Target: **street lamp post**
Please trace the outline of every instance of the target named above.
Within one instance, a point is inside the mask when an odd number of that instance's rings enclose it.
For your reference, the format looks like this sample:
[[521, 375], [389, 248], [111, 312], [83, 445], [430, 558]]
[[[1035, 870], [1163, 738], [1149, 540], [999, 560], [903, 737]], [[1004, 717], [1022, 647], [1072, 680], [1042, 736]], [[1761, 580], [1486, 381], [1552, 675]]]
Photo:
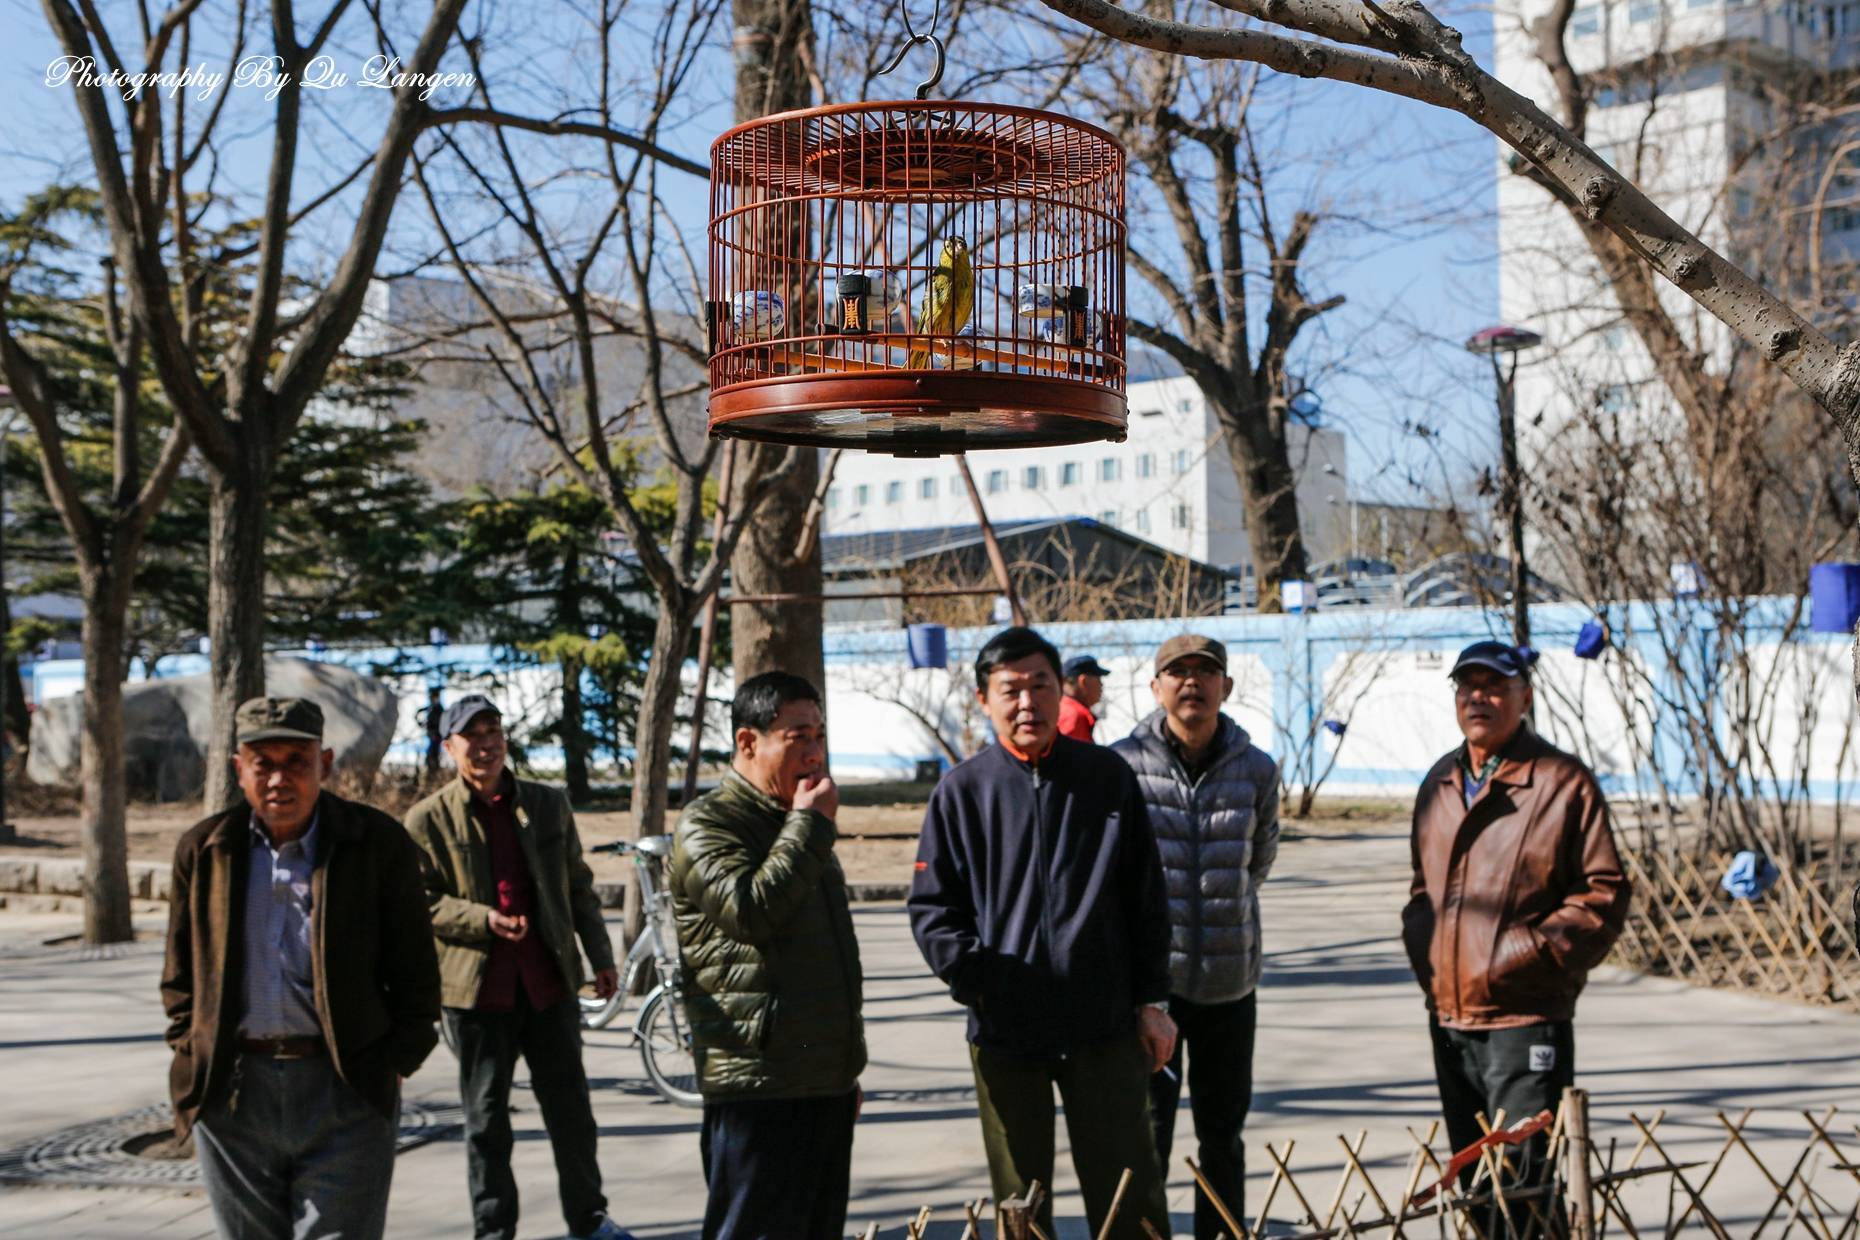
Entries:
[[0, 427], [0, 843], [9, 843], [15, 840], [15, 830], [8, 817], [6, 803], [6, 763], [10, 755], [5, 741], [12, 674], [8, 671], [4, 643], [10, 632], [10, 604], [5, 577], [5, 472], [7, 464], [7, 446], [18, 416], [18, 411], [10, 388], [0, 384], [0, 411], [7, 415]]
[[1518, 353], [1542, 344], [1542, 335], [1524, 328], [1500, 325], [1481, 330], [1465, 341], [1468, 352], [1489, 357], [1497, 389], [1502, 471], [1500, 501], [1508, 527], [1511, 554], [1510, 579], [1513, 607], [1514, 643], [1522, 647], [1530, 643], [1527, 563], [1524, 542], [1524, 521], [1515, 422], [1515, 377]]

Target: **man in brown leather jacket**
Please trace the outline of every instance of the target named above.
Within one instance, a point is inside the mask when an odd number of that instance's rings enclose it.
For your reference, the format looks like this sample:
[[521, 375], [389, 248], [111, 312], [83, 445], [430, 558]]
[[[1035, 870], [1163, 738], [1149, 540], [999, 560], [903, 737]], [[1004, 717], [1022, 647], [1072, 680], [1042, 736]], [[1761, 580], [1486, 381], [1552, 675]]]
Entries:
[[[1607, 805], [1596, 779], [1580, 761], [1548, 744], [1529, 726], [1532, 651], [1486, 640], [1462, 650], [1452, 671], [1457, 717], [1465, 742], [1434, 765], [1418, 792], [1413, 818], [1411, 899], [1402, 914], [1404, 943], [1429, 1008], [1437, 1079], [1449, 1138], [1456, 1152], [1482, 1137], [1478, 1116], [1511, 1124], [1557, 1108], [1563, 1088], [1574, 1083], [1572, 1015], [1588, 971], [1605, 957], [1623, 926], [1630, 894], [1611, 832]], [[1542, 1137], [1522, 1156], [1527, 1181], [1543, 1168]]]

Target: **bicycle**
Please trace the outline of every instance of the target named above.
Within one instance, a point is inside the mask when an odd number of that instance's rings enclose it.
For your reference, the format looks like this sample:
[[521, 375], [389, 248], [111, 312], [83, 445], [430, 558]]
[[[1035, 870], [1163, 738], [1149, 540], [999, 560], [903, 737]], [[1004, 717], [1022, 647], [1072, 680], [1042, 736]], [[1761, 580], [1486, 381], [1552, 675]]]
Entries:
[[689, 1109], [702, 1106], [690, 1029], [686, 1019], [681, 986], [681, 969], [672, 899], [664, 884], [664, 866], [671, 849], [670, 835], [656, 835], [633, 842], [622, 840], [590, 847], [589, 851], [634, 857], [640, 898], [645, 914], [643, 930], [627, 952], [614, 995], [604, 1000], [585, 992], [579, 996], [582, 1026], [591, 1029], [607, 1028], [620, 1015], [650, 964], [657, 982], [645, 996], [632, 1028], [648, 1079], [666, 1101]]

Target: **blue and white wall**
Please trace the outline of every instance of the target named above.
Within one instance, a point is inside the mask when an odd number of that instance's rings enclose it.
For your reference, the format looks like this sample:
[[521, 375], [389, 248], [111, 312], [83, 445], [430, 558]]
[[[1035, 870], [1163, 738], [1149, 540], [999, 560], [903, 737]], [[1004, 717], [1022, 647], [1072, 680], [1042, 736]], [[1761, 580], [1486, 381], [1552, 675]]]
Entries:
[[[1446, 674], [1457, 651], [1471, 641], [1504, 636], [1506, 617], [1478, 609], [1352, 610], [1293, 616], [1234, 616], [1041, 627], [1066, 655], [1092, 653], [1110, 669], [1097, 735], [1105, 743], [1123, 736], [1154, 706], [1149, 687], [1154, 650], [1170, 636], [1190, 630], [1225, 642], [1237, 688], [1226, 708], [1262, 748], [1292, 765], [1330, 771], [1324, 787], [1334, 793], [1406, 797], [1435, 760], [1459, 742]], [[1697, 604], [1672, 602], [1617, 608], [1608, 618], [1621, 646], [1592, 663], [1570, 652], [1576, 632], [1592, 613], [1571, 604], [1533, 608], [1535, 643], [1544, 653], [1538, 668], [1538, 726], [1552, 739], [1589, 760], [1612, 795], [1653, 795], [1663, 788], [1683, 796], [1697, 791], [1688, 741], [1669, 704], [1700, 693], [1679, 680], [1657, 634], [1692, 651], [1679, 664], [1692, 667], [1710, 643], [1709, 626], [1682, 610]], [[950, 630], [947, 669], [910, 669], [904, 629], [829, 630], [826, 655], [830, 746], [835, 774], [848, 781], [910, 778], [922, 763], [947, 760], [920, 717], [942, 720], [942, 731], [960, 751], [986, 741], [985, 723], [974, 706], [971, 660], [993, 629]], [[1813, 634], [1791, 617], [1795, 599], [1753, 599], [1744, 627], [1763, 758], [1750, 764], [1774, 788], [1820, 801], [1851, 800], [1860, 789], [1860, 746], [1852, 745], [1855, 714], [1850, 643], [1844, 635]], [[429, 684], [444, 684], [447, 696], [492, 686], [512, 718], [541, 720], [551, 713], [561, 685], [553, 668], [519, 665], [491, 646], [278, 652], [369, 669], [388, 665], [413, 669], [397, 677], [401, 720], [388, 761], [415, 765], [425, 754], [424, 708]], [[27, 665], [27, 690], [35, 702], [80, 689], [82, 664], [74, 659]], [[158, 676], [205, 672], [204, 657], [163, 659]], [[560, 751], [533, 749], [530, 762], [544, 771], [560, 767]], [[723, 746], [723, 707], [712, 706], [710, 744]], [[1625, 679], [1616, 660], [1636, 659], [1650, 674]], [[712, 702], [728, 701], [727, 668], [711, 685]], [[1727, 720], [1745, 707], [1728, 700], [1713, 705]], [[1323, 728], [1325, 719], [1346, 725], [1341, 736]]]

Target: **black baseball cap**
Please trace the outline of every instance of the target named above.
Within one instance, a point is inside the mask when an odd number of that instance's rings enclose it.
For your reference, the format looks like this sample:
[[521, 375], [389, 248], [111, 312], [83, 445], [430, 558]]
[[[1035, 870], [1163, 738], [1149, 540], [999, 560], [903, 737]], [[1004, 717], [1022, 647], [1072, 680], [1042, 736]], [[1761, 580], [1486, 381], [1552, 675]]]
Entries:
[[1108, 669], [1100, 665], [1092, 655], [1078, 655], [1065, 660], [1062, 666], [1062, 679], [1071, 680], [1081, 674], [1088, 674], [1102, 677], [1110, 674]]
[[324, 731], [324, 719], [321, 709], [315, 702], [303, 698], [261, 697], [247, 700], [240, 705], [235, 714], [236, 741], [240, 744], [251, 744], [271, 740], [308, 740], [321, 743]]
[[1474, 642], [1459, 653], [1449, 677], [1456, 680], [1464, 669], [1472, 666], [1485, 667], [1507, 677], [1528, 676], [1530, 667], [1537, 661], [1537, 652], [1529, 647], [1514, 646], [1494, 640]]
[[473, 693], [460, 697], [450, 704], [443, 713], [440, 726], [441, 739], [460, 733], [480, 714], [488, 711], [501, 717], [501, 712], [487, 696]]

